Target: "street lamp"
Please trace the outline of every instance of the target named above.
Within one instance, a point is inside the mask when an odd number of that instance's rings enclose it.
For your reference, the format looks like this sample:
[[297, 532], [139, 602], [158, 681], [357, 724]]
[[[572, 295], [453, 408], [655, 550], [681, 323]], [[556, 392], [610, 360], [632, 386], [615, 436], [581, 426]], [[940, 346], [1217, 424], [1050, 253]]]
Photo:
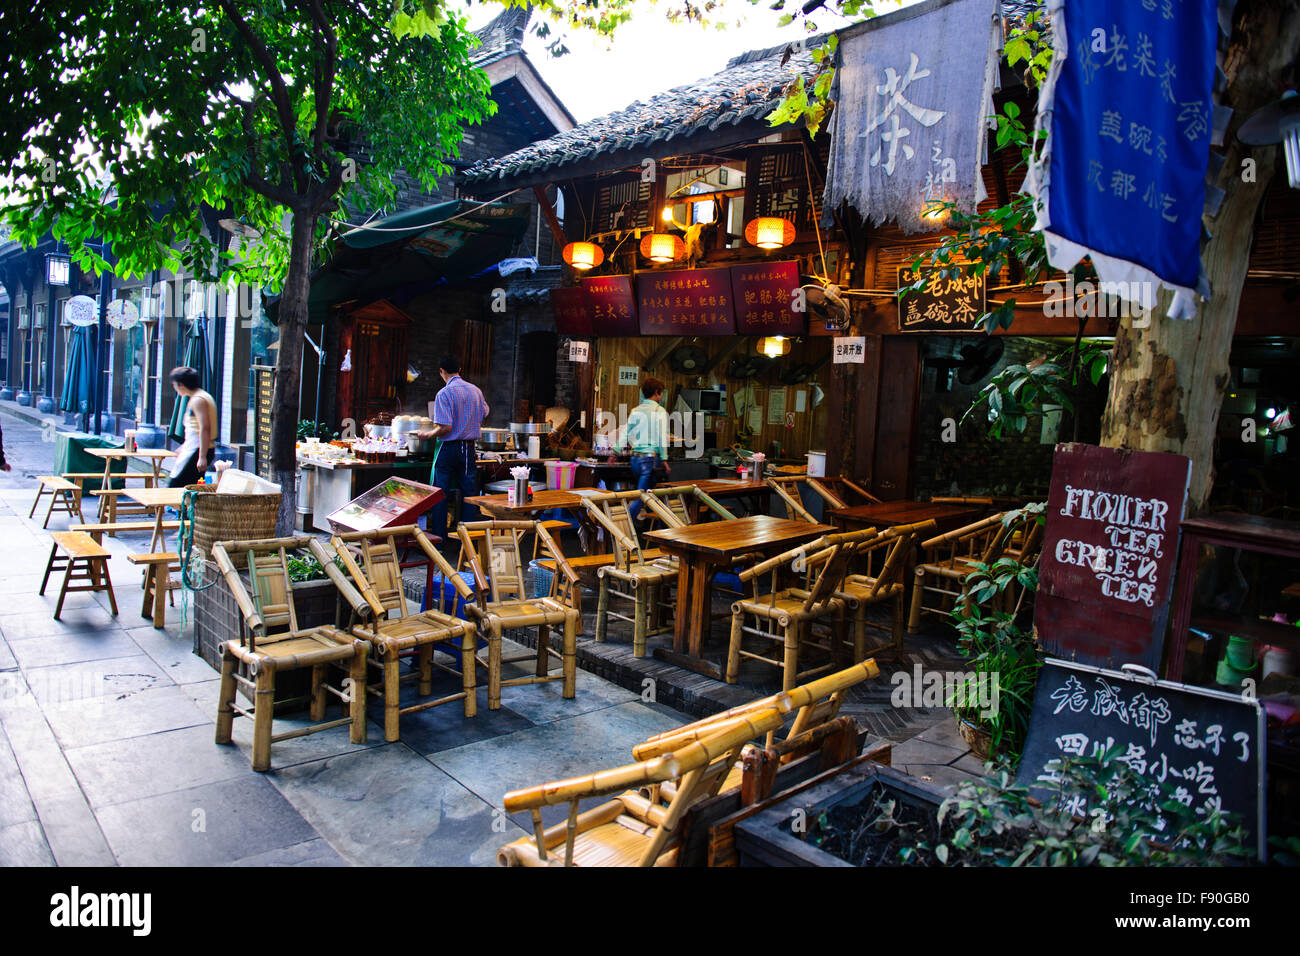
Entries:
[[70, 283], [71, 255], [55, 252], [46, 254], [45, 258], [46, 264], [46, 286], [57, 286], [67, 287]]

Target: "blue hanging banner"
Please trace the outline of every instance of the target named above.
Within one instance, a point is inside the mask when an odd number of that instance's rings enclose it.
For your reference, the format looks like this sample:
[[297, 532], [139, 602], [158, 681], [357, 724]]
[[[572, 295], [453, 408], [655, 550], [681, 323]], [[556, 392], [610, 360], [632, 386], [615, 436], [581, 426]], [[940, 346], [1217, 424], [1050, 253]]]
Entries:
[[1189, 318], [1196, 312], [1194, 295], [1209, 296], [1208, 284], [1203, 278], [1200, 247], [1212, 126], [1218, 0], [1049, 0], [1055, 46], [1051, 70], [1039, 98], [1039, 127], [1050, 130], [1046, 146], [1030, 170], [1025, 189], [1039, 200], [1037, 228], [1044, 230], [1050, 264], [1067, 271], [1084, 256], [1090, 256], [1101, 280], [1117, 295], [1150, 307], [1158, 283], [1175, 290], [1170, 317]]

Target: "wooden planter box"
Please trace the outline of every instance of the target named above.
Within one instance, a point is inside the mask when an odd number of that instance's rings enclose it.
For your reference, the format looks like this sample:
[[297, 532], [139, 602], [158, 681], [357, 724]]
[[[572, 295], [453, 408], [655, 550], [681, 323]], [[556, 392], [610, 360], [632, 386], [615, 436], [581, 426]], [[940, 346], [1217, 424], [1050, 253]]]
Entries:
[[805, 841], [801, 835], [792, 833], [793, 809], [804, 808], [809, 825], [822, 812], [833, 807], [861, 802], [878, 781], [904, 803], [936, 812], [948, 795], [946, 791], [882, 764], [863, 761], [849, 766], [830, 779], [737, 824], [735, 828], [735, 841], [741, 866], [807, 866], [848, 867], [852, 864]]
[[[214, 586], [194, 593], [193, 619], [194, 623], [193, 652], [204, 660], [219, 673], [221, 664], [220, 644], [228, 640], [247, 638], [248, 631], [231, 591], [222, 580], [218, 567], [213, 562], [205, 562], [203, 582], [218, 581]], [[340, 599], [336, 588], [327, 578], [315, 581], [295, 583], [293, 587], [298, 624], [302, 628], [336, 623]], [[309, 670], [288, 672], [277, 678], [277, 697], [297, 697], [306, 693], [309, 685]]]

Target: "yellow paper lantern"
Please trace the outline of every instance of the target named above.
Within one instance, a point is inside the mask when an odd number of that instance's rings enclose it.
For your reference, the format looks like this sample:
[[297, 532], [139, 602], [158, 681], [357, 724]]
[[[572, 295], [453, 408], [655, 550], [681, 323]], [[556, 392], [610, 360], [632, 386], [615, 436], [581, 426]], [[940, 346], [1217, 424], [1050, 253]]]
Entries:
[[666, 263], [675, 261], [683, 257], [685, 253], [685, 247], [683, 242], [679, 237], [669, 234], [652, 233], [643, 237], [640, 244], [640, 253], [646, 258], [655, 263]]
[[746, 241], [762, 249], [775, 249], [783, 247], [794, 241], [796, 233], [794, 225], [789, 220], [779, 217], [760, 217], [752, 220], [746, 225], [745, 232]]
[[777, 358], [789, 353], [791, 346], [791, 342], [787, 337], [781, 336], [770, 336], [762, 339], [760, 346], [760, 351], [766, 356], [770, 358]]
[[603, 249], [597, 244], [589, 242], [573, 242], [566, 245], [562, 251], [562, 259], [575, 270], [586, 271], [600, 265], [604, 259]]

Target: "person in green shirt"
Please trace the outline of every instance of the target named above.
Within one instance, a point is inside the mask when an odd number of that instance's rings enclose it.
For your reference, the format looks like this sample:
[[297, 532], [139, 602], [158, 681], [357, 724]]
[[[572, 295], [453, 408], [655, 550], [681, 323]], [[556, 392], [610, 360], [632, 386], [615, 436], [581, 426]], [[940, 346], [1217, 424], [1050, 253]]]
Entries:
[[[666, 463], [669, 431], [668, 413], [662, 405], [665, 387], [662, 381], [653, 377], [647, 377], [641, 384], [643, 401], [633, 409], [628, 418], [626, 440], [632, 451], [630, 467], [637, 480], [637, 489], [643, 490], [649, 489], [653, 483], [655, 470], [662, 464], [665, 475], [670, 471]], [[643, 506], [639, 500], [629, 505], [629, 516], [635, 522]]]

